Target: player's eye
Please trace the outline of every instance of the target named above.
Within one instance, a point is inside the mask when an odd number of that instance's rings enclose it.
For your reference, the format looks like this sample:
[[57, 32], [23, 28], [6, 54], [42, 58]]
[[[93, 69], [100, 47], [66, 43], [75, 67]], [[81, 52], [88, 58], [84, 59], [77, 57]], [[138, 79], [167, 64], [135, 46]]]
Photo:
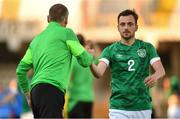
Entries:
[[131, 21], [130, 23], [129, 21], [128, 26], [130, 26], [130, 27], [134, 25]]
[[119, 24], [121, 27], [125, 26], [125, 23], [121, 23]]

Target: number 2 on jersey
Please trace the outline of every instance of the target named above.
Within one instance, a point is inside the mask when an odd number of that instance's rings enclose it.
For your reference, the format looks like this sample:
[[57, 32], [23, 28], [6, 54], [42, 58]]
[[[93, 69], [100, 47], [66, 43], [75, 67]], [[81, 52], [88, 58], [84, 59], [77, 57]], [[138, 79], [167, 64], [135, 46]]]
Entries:
[[134, 69], [133, 67], [135, 63], [134, 60], [129, 60], [128, 63], [128, 67], [129, 65], [128, 70], [129, 71], [135, 71], [135, 67]]

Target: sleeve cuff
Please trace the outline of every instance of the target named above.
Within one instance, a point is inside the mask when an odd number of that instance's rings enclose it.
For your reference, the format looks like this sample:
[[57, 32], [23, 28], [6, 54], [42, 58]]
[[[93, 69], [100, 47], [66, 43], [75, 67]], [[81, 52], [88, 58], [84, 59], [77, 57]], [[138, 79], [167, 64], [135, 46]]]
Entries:
[[151, 65], [157, 61], [160, 60], [160, 57], [154, 57], [156, 58], [152, 58], [150, 61], [150, 63]]
[[101, 58], [101, 59], [98, 60], [101, 61], [102, 61], [107, 64], [108, 67], [109, 65], [109, 60], [105, 58]]

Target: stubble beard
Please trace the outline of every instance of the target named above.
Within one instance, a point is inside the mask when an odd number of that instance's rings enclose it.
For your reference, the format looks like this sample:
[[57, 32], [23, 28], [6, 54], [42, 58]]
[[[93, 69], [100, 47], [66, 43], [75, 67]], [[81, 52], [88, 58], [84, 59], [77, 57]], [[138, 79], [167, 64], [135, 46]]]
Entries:
[[133, 35], [126, 37], [123, 35], [121, 35], [122, 38], [127, 41], [133, 38], [135, 36]]

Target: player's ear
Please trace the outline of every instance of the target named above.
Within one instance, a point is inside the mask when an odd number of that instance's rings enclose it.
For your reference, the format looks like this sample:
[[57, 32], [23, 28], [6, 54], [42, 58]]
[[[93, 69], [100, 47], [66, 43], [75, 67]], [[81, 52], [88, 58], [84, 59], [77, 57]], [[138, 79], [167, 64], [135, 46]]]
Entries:
[[64, 19], [65, 25], [65, 27], [68, 23], [68, 17], [67, 15]]
[[47, 22], [49, 23], [51, 20], [49, 14], [47, 17]]

